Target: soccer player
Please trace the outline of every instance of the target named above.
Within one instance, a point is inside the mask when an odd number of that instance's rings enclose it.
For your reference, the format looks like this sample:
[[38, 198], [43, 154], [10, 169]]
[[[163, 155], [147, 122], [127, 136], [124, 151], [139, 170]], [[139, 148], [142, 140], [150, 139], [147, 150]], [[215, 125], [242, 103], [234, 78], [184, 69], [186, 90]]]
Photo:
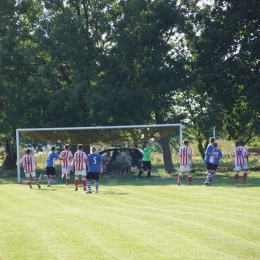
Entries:
[[103, 173], [103, 159], [101, 155], [96, 152], [96, 147], [93, 146], [91, 149], [91, 154], [88, 155], [87, 160], [88, 171], [87, 176], [87, 182], [88, 192], [87, 190], [86, 194], [92, 193], [91, 187], [91, 183], [90, 181], [91, 179], [95, 180], [95, 183], [96, 193], [98, 193], [99, 187], [99, 173]]
[[71, 160], [73, 157], [72, 153], [69, 149], [69, 144], [66, 144], [64, 147], [65, 150], [60, 153], [60, 156], [65, 159], [63, 160], [62, 161], [62, 182], [64, 183], [66, 178], [66, 186], [68, 186], [70, 181], [70, 172], [72, 168], [71, 165]]
[[216, 147], [218, 147], [218, 144], [216, 143], [213, 144], [214, 150], [214, 155], [215, 153], [214, 158], [213, 164], [214, 168], [214, 173], [212, 178], [212, 182], [214, 182], [213, 179], [216, 173], [219, 163], [220, 159], [222, 159], [223, 155], [221, 151], [222, 150], [220, 150]]
[[192, 151], [190, 147], [187, 145], [189, 144], [187, 140], [184, 140], [183, 144], [184, 144], [180, 149], [178, 154], [180, 158], [180, 173], [178, 176], [177, 184], [180, 186], [181, 185], [181, 181], [183, 177], [183, 175], [186, 171], [188, 174], [188, 184], [191, 185], [192, 179], [191, 169], [192, 163]]
[[51, 150], [48, 154], [48, 155], [46, 163], [46, 173], [48, 177], [49, 181], [47, 185], [47, 187], [50, 187], [53, 182], [56, 175], [55, 162], [58, 159], [63, 160], [63, 158], [62, 158], [55, 152], [56, 148], [57, 147], [53, 146], [52, 145]]
[[214, 159], [212, 165], [213, 163], [213, 168], [214, 168], [212, 173], [213, 173], [212, 175], [208, 174], [206, 178], [206, 183], [210, 183], [210, 184], [214, 182], [214, 180], [213, 179], [216, 173], [219, 163], [219, 161], [223, 156], [222, 152], [217, 148], [218, 146], [218, 144], [216, 143], [214, 143], [213, 146]]
[[31, 190], [32, 188], [31, 182], [30, 180], [30, 176], [33, 178], [39, 189], [41, 189], [38, 178], [36, 176], [35, 169], [37, 164], [36, 161], [35, 157], [31, 155], [31, 149], [27, 148], [26, 151], [26, 155], [23, 156], [21, 162], [22, 162], [22, 166], [24, 170], [26, 179], [28, 184]]
[[214, 148], [213, 146], [215, 142], [215, 138], [211, 137], [209, 140], [209, 143], [206, 150], [205, 155], [204, 162], [206, 163], [207, 167], [208, 174], [207, 175], [206, 179], [204, 183], [204, 185], [209, 186], [211, 187], [214, 174], [214, 165], [213, 165], [215, 153], [214, 152]]
[[150, 180], [151, 171], [152, 167], [151, 160], [151, 153], [153, 152], [157, 152], [158, 150], [158, 145], [153, 148], [150, 146], [150, 142], [146, 142], [146, 147], [144, 149], [144, 155], [142, 161], [142, 166], [140, 170], [137, 178], [138, 181], [140, 177], [143, 172], [143, 171], [147, 170], [148, 172], [147, 176], [147, 180]]
[[78, 150], [74, 155], [74, 159], [73, 157], [74, 162], [73, 163], [75, 166], [75, 191], [78, 191], [79, 177], [81, 174], [82, 178], [83, 190], [86, 191], [86, 183], [87, 185], [86, 176], [86, 168], [87, 156], [85, 152], [83, 150], [83, 146], [82, 144], [78, 144]]
[[248, 166], [247, 162], [248, 158], [248, 152], [246, 148], [244, 146], [244, 142], [242, 141], [240, 141], [238, 147], [235, 148], [233, 152], [233, 155], [235, 159], [235, 168], [236, 172], [234, 178], [234, 183], [237, 184], [238, 180], [239, 173], [243, 168], [244, 172], [242, 183], [247, 184], [247, 180], [248, 170]]

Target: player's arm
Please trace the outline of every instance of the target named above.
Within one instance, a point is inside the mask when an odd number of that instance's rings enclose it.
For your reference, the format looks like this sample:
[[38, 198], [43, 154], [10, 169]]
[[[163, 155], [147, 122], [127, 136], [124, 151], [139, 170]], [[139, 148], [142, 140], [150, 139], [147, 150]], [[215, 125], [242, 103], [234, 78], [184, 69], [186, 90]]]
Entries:
[[103, 161], [100, 161], [100, 173], [103, 173]]

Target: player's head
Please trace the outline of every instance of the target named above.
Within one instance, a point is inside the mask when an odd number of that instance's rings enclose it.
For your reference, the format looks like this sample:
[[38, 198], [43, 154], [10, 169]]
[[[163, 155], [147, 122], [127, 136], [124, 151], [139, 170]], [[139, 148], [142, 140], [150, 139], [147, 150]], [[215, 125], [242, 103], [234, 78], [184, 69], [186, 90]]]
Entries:
[[83, 149], [83, 145], [82, 144], [78, 144], [77, 148], [78, 146], [78, 150], [82, 150]]
[[106, 152], [107, 156], [110, 156], [110, 151], [108, 151]]
[[31, 153], [31, 149], [29, 148], [26, 149], [26, 154], [30, 154]]
[[213, 137], [212, 136], [209, 140], [210, 143], [214, 143], [215, 142], [215, 138]]
[[96, 152], [96, 148], [97, 147], [93, 146], [91, 148], [92, 153], [95, 153]]
[[52, 146], [51, 149], [51, 151], [55, 151], [56, 147], [54, 146]]
[[66, 150], [69, 149], [69, 144], [66, 144], [64, 147]]
[[241, 139], [239, 142], [239, 146], [244, 146], [244, 143]]
[[217, 142], [216, 144], [215, 142], [213, 145], [214, 148], [217, 148], [218, 146]]
[[184, 140], [183, 143], [184, 145], [188, 145], [190, 143], [186, 140]]

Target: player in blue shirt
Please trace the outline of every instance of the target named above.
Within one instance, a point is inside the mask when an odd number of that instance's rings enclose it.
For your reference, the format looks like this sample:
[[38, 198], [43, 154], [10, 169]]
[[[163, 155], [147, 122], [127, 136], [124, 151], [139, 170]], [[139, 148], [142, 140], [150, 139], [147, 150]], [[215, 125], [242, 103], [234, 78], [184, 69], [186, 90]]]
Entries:
[[56, 173], [55, 165], [55, 161], [58, 159], [62, 160], [65, 158], [60, 157], [55, 151], [56, 147], [52, 145], [51, 150], [48, 154], [47, 160], [46, 163], [46, 174], [48, 175], [49, 181], [47, 185], [49, 188], [54, 180]]
[[208, 172], [206, 180], [204, 183], [206, 186], [210, 186], [211, 184], [210, 180], [212, 180], [214, 173], [214, 167], [213, 165], [215, 153], [214, 152], [214, 148], [213, 146], [215, 142], [215, 138], [211, 137], [209, 141], [210, 142], [207, 147], [205, 154], [204, 162], [207, 164], [207, 170]]
[[98, 193], [99, 183], [99, 174], [102, 173], [103, 173], [103, 159], [101, 155], [97, 153], [96, 152], [96, 147], [92, 146], [91, 151], [92, 153], [88, 155], [87, 160], [88, 171], [87, 174], [87, 184], [88, 190], [85, 194], [92, 193], [91, 188], [91, 184], [90, 180], [93, 179], [95, 180], [96, 193]]
[[217, 148], [218, 146], [218, 144], [216, 143], [214, 143], [213, 146], [214, 159], [212, 165], [213, 163], [213, 167], [214, 169], [212, 171], [212, 175], [208, 174], [207, 177], [206, 181], [204, 182], [209, 183], [213, 183], [214, 181], [213, 179], [214, 177], [219, 164], [220, 159], [224, 156], [223, 155], [221, 151]]

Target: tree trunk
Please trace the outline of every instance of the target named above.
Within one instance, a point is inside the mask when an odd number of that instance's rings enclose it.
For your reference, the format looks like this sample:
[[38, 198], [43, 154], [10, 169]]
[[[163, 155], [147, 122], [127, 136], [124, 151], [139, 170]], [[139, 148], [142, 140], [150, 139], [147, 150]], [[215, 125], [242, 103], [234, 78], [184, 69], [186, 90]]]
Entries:
[[2, 168], [6, 170], [12, 170], [16, 168], [16, 153], [15, 151], [9, 143], [10, 142], [6, 142], [5, 147], [6, 152], [6, 156], [2, 165]]
[[[170, 146], [170, 137], [168, 136], [165, 137], [163, 128], [158, 128], [160, 136], [161, 136], [161, 142], [163, 153], [164, 166], [166, 171], [170, 174], [174, 172], [174, 166], [172, 160], [172, 156]], [[157, 111], [155, 111], [155, 115], [157, 124], [165, 124], [163, 117], [159, 114], [161, 113]]]
[[166, 136], [161, 138], [161, 142], [163, 153], [164, 166], [166, 171], [170, 174], [174, 172], [174, 166], [172, 160], [172, 156], [170, 147], [169, 136]]

